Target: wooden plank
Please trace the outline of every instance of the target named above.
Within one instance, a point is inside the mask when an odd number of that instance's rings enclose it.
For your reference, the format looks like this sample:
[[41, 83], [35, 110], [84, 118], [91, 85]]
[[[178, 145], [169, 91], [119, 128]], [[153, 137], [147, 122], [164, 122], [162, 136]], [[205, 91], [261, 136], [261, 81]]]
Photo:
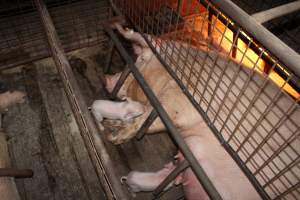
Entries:
[[[63, 168], [61, 170], [65, 175], [68, 180], [69, 184], [66, 184], [72, 192], [72, 198], [87, 199], [98, 199], [104, 198], [102, 190], [99, 190], [100, 183], [97, 177], [97, 175], [91, 164], [91, 161], [86, 150], [77, 125], [63, 89], [58, 76], [54, 69], [54, 64], [46, 65], [44, 61], [38, 68], [38, 82], [45, 106], [53, 137], [59, 158]], [[49, 157], [53, 157], [51, 153]]]
[[77, 122], [81, 130], [86, 146], [88, 149], [89, 155], [93, 161], [95, 167], [97, 171], [98, 176], [101, 180], [101, 182], [109, 199], [127, 199], [127, 195], [116, 176], [115, 170], [110, 158], [104, 146], [102, 138], [98, 135], [98, 131], [94, 122], [93, 122], [87, 106], [81, 93], [77, 82], [74, 78], [72, 70], [63, 50], [53, 23], [46, 6], [42, 0], [35, 0], [35, 4], [37, 7], [45, 31], [55, 64], [63, 81], [67, 95]]

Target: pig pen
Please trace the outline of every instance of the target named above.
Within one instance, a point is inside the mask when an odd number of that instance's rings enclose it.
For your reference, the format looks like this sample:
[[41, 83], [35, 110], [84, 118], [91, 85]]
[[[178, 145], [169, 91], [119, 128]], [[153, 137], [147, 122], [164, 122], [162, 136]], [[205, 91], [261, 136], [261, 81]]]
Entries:
[[[95, 99], [108, 97], [102, 89], [101, 77], [110, 64], [110, 73], [119, 72], [130, 62], [131, 53], [123, 52], [118, 44], [118, 38], [109, 41], [115, 34], [105, 35], [103, 29], [108, 19], [114, 15], [126, 15], [129, 25], [142, 33], [151, 34], [149, 45], [209, 125], [224, 147], [239, 165], [264, 199], [297, 199], [299, 195], [299, 133], [299, 124], [295, 124], [288, 117], [291, 112], [299, 111], [298, 96], [299, 55], [284, 46], [284, 50], [278, 51], [280, 41], [265, 42], [257, 33], [233, 16], [236, 12], [241, 15], [241, 11], [232, 9], [231, 4], [224, 0], [225, 5], [216, 1], [146, 1], [142, 3], [138, 1], [45, 1], [46, 5], [41, 1], [17, 1], [17, 6], [3, 0], [2, 15], [1, 80], [9, 88], [22, 90], [28, 92], [28, 102], [13, 108], [4, 115], [4, 127], [7, 133], [12, 164], [13, 168], [32, 168], [35, 174], [32, 179], [20, 179], [16, 180], [21, 199], [131, 199], [132, 197], [120, 183], [119, 178], [131, 170], [154, 171], [159, 169], [175, 155], [177, 145], [190, 155], [181, 140], [175, 139], [178, 144], [174, 145], [166, 134], [148, 135], [137, 141], [133, 140], [125, 144], [114, 146], [99, 133], [86, 107]], [[240, 119], [235, 118], [233, 107], [242, 102], [235, 100], [226, 106], [229, 111], [228, 116], [222, 120], [221, 129], [215, 126], [218, 112], [210, 109], [216, 98], [214, 88], [207, 87], [202, 91], [190, 92], [196, 87], [189, 83], [189, 77], [184, 68], [177, 67], [172, 57], [177, 56], [177, 63], [186, 63], [192, 71], [194, 63], [187, 63], [188, 50], [184, 56], [180, 54], [181, 46], [177, 49], [169, 44], [165, 46], [158, 42], [152, 43], [154, 37], [183, 41], [190, 46], [201, 47], [203, 41], [218, 49], [227, 56], [231, 56], [246, 65], [242, 60], [248, 60], [248, 67], [257, 67], [261, 61], [265, 62], [262, 73], [279, 77], [279, 92], [264, 111], [259, 111], [259, 117], [253, 127], [264, 130], [264, 134], [257, 142], [252, 135], [254, 130], [246, 130], [241, 142], [226, 125], [233, 122], [235, 131], [243, 128], [243, 120], [248, 112], [244, 112]], [[270, 107], [276, 105], [276, 101], [282, 94], [294, 99], [293, 109], [279, 117], [278, 121], [267, 130], [260, 126]], [[180, 187], [174, 187], [159, 199], [182, 199], [183, 195]], [[281, 124], [289, 121], [293, 134], [284, 137], [279, 129]], [[265, 154], [263, 147], [271, 142], [276, 142], [276, 149], [272, 149], [271, 155]], [[216, 193], [208, 195], [213, 199], [220, 199], [213, 187], [204, 183], [206, 191]], [[200, 177], [205, 179], [206, 175], [200, 171], [197, 163], [193, 162], [192, 167]], [[136, 199], [153, 199], [152, 195], [148, 193], [138, 193]], [[286, 156], [289, 160], [279, 168], [278, 159], [283, 162], [281, 156]], [[274, 181], [283, 185], [284, 191], [279, 191], [274, 185]], [[211, 93], [213, 98], [204, 99], [201, 93]], [[245, 53], [249, 48], [257, 55], [253, 57]], [[254, 106], [254, 99], [245, 106], [247, 110]], [[272, 170], [272, 177], [265, 177], [265, 170]], [[263, 163], [260, 167], [255, 163], [254, 159], [262, 159]], [[207, 76], [212, 78], [212, 73], [203, 71]], [[247, 84], [237, 90], [243, 91]], [[154, 120], [149, 119], [146, 127]], [[230, 91], [235, 85], [229, 84]], [[48, 58], [51, 54], [55, 62]], [[237, 100], [241, 94], [235, 94]], [[227, 29], [232, 31], [227, 36]], [[225, 93], [225, 99], [230, 92]], [[263, 27], [258, 27], [259, 32]]]

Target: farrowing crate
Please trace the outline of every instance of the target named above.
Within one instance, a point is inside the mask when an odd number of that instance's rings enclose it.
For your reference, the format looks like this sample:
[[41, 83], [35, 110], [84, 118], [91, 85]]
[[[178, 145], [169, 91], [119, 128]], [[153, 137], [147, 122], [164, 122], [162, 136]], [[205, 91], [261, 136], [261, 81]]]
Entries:
[[[300, 199], [300, 159], [299, 118], [300, 114], [299, 103], [300, 96], [299, 94], [300, 56], [231, 2], [227, 1], [186, 0], [178, 1], [166, 0], [162, 1], [154, 0], [145, 1], [127, 0], [112, 0], [111, 2], [117, 14], [126, 16], [132, 24], [145, 38], [162, 63], [206, 121], [216, 136], [245, 173], [264, 199]], [[219, 66], [217, 61], [220, 56], [225, 56], [233, 60], [241, 67], [232, 76], [228, 75], [226, 69]], [[219, 56], [214, 56], [208, 53], [204, 57], [194, 52], [194, 48], [201, 48], [214, 49], [221, 52]], [[264, 80], [253, 85], [249, 83], [253, 78], [254, 71], [260, 74]], [[274, 82], [279, 88], [274, 92], [270, 93], [267, 86], [269, 82]], [[251, 73], [240, 74], [244, 67], [248, 68]], [[290, 101], [282, 103], [280, 99], [285, 95]], [[252, 94], [244, 93], [248, 87]], [[181, 41], [177, 45], [169, 41]], [[259, 96], [263, 96], [263, 102], [259, 102]], [[228, 81], [224, 83], [224, 76]], [[199, 65], [203, 68], [198, 69]]]

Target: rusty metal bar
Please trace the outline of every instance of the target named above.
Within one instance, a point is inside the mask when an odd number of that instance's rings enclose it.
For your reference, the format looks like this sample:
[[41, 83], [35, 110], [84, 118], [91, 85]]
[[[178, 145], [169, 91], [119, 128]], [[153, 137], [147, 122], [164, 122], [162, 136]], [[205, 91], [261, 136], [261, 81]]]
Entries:
[[296, 1], [294, 2], [288, 3], [280, 6], [263, 11], [256, 13], [255, 13], [251, 15], [258, 23], [262, 24], [266, 22], [283, 16], [297, 11], [300, 10], [300, 1]]
[[122, 86], [126, 79], [130, 73], [131, 72], [130, 68], [126, 67], [125, 68], [120, 77], [111, 94], [110, 93], [110, 98], [112, 99], [116, 99], [117, 95], [117, 94]]
[[104, 72], [105, 74], [108, 73], [108, 72], [110, 69], [112, 58], [112, 56], [114, 52], [114, 45], [112, 41], [110, 41], [109, 44], [108, 50], [108, 54], [105, 61], [104, 68]]
[[32, 178], [34, 174], [34, 172], [30, 169], [22, 169], [6, 168], [0, 168], [0, 177], [6, 177], [23, 178]]
[[153, 192], [154, 199], [160, 198], [159, 197], [163, 191], [177, 176], [186, 169], [190, 166], [188, 162], [185, 160], [184, 160], [167, 176], [164, 180]]
[[82, 136], [95, 169], [106, 193], [108, 199], [129, 199], [122, 187], [118, 178], [117, 178], [114, 166], [108, 154], [89, 111], [82, 95], [78, 84], [75, 78], [69, 63], [65, 55], [53, 23], [46, 6], [42, 0], [34, 0], [45, 31], [54, 61], [64, 84], [65, 90], [76, 120], [80, 128]]
[[157, 119], [158, 115], [155, 109], [154, 108], [146, 120], [143, 124], [141, 128], [138, 131], [136, 137], [137, 140], [141, 140], [144, 136], [149, 128], [156, 119]]
[[147, 97], [152, 106], [154, 107], [163, 123], [169, 131], [169, 133], [172, 138], [177, 143], [180, 150], [183, 154], [185, 158], [190, 164], [193, 171], [207, 193], [210, 198], [214, 200], [215, 199], [222, 199], [222, 198], [200, 165], [195, 157], [192, 153], [180, 134], [172, 122], [169, 116], [153, 92], [148, 84], [144, 79], [142, 75], [136, 67], [131, 57], [130, 57], [118, 38], [111, 28], [108, 25], [104, 28], [114, 42], [116, 47], [120, 53], [120, 54], [126, 61], [134, 76], [137, 81]]

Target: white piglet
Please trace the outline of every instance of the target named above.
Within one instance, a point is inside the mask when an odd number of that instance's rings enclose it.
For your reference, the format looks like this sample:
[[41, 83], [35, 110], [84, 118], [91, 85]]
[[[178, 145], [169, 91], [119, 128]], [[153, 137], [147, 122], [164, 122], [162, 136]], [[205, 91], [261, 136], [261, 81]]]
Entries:
[[142, 104], [129, 98], [126, 98], [126, 101], [117, 102], [108, 100], [95, 100], [91, 106], [91, 110], [98, 123], [100, 129], [103, 130], [105, 129], [101, 123], [105, 117], [107, 119], [117, 120], [121, 120], [124, 122], [130, 122], [135, 118], [141, 115], [145, 112], [145, 106]]
[[[121, 179], [121, 183], [127, 185], [129, 190], [134, 193], [139, 192], [149, 192], [155, 190], [164, 179], [175, 169], [175, 165], [172, 163], [167, 163], [161, 170], [154, 172], [148, 172], [132, 171], [126, 176], [122, 176]], [[172, 185], [177, 183], [173, 181], [163, 190], [168, 190]]]

